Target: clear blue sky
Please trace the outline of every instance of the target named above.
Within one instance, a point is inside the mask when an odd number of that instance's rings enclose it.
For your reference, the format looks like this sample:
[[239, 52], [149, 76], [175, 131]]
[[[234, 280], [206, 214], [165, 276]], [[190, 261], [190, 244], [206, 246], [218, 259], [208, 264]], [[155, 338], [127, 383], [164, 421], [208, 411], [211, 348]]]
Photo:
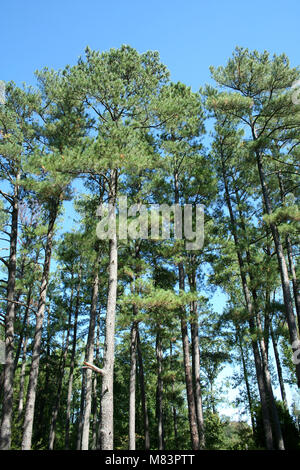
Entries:
[[278, 53], [285, 52], [290, 58], [292, 65], [299, 65], [300, 24], [300, 0], [294, 0], [253, 0], [249, 3], [238, 0], [186, 0], [185, 2], [177, 0], [114, 0], [108, 1], [94, 0], [11, 0], [1, 2], [0, 15], [1, 58], [0, 63], [0, 80], [13, 80], [18, 84], [24, 81], [29, 84], [34, 84], [33, 71], [43, 67], [62, 68], [67, 64], [74, 64], [87, 45], [95, 49], [106, 50], [112, 47], [118, 47], [122, 44], [128, 44], [142, 52], [149, 49], [160, 51], [162, 61], [168, 66], [173, 80], [179, 80], [188, 84], [195, 90], [205, 83], [209, 81], [209, 65], [223, 65], [236, 45]]

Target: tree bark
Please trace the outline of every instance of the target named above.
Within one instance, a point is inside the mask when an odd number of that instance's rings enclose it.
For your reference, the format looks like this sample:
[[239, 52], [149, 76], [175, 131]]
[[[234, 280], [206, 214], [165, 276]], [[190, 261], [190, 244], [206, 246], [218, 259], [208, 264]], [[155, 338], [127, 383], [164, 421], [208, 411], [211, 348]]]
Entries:
[[[281, 279], [281, 282], [287, 322], [288, 326], [290, 341], [293, 352], [297, 352], [299, 339], [293, 307], [292, 297], [290, 291], [289, 276], [283, 248], [277, 226], [272, 222], [269, 223], [275, 247]], [[256, 150], [256, 156], [257, 164], [261, 185], [265, 208], [268, 215], [272, 215], [272, 208], [262, 162], [262, 157], [260, 152]], [[295, 364], [296, 374], [298, 387], [300, 387], [300, 363]], [[255, 138], [255, 133], [253, 129], [254, 140]]]
[[[102, 379], [101, 400], [100, 434], [101, 446], [101, 450], [113, 450], [113, 439], [114, 435], [113, 420], [113, 387], [114, 365], [115, 335], [115, 323], [116, 309], [117, 291], [118, 269], [118, 249], [116, 233], [114, 233], [109, 241], [109, 271], [108, 292], [106, 318], [103, 364], [104, 374]], [[117, 170], [112, 170], [110, 181], [109, 202], [113, 207], [116, 203], [117, 187]], [[112, 218], [115, 220], [115, 213], [113, 208]]]
[[70, 363], [70, 367], [68, 383], [66, 414], [65, 444], [65, 449], [68, 450], [70, 445], [70, 428], [71, 408], [71, 404], [73, 384], [74, 375], [75, 359], [76, 351], [78, 319], [80, 302], [80, 297], [81, 277], [82, 267], [80, 263], [77, 285], [76, 290], [76, 299], [74, 319], [73, 336], [72, 345], [72, 349]]
[[[289, 233], [286, 236], [286, 247], [288, 258], [289, 267], [292, 278], [293, 291], [297, 317], [299, 334], [300, 334], [300, 295], [299, 282], [297, 278], [293, 257], [293, 252], [291, 239]], [[285, 190], [282, 176], [280, 171], [278, 171], [277, 176], [278, 174], [279, 188], [280, 186], [281, 201], [284, 205]]]
[[196, 407], [198, 428], [199, 436], [200, 449], [205, 449], [205, 433], [203, 412], [202, 399], [201, 385], [200, 378], [200, 360], [199, 343], [199, 339], [198, 322], [192, 322], [191, 326], [192, 346], [192, 350], [194, 366], [195, 397]]
[[139, 378], [141, 393], [142, 408], [143, 412], [144, 426], [144, 434], [145, 446], [145, 450], [150, 450], [150, 438], [149, 419], [147, 405], [144, 374], [143, 360], [141, 348], [139, 331], [137, 328], [137, 351], [138, 355], [139, 373]]
[[31, 448], [36, 395], [37, 384], [39, 369], [42, 335], [43, 324], [46, 302], [50, 265], [52, 250], [54, 227], [58, 209], [58, 203], [55, 202], [51, 212], [48, 227], [47, 239], [46, 243], [44, 264], [40, 291], [38, 309], [36, 317], [36, 323], [34, 340], [33, 345], [32, 357], [26, 403], [24, 422], [22, 445], [22, 450], [30, 450]]
[[272, 326], [271, 327], [271, 336], [274, 353], [276, 364], [278, 379], [279, 381], [282, 400], [287, 410], [289, 408], [288, 407], [286, 395], [285, 388], [282, 371], [281, 363], [278, 350], [277, 343], [274, 332]]
[[[200, 445], [197, 422], [196, 406], [193, 388], [193, 381], [190, 360], [189, 340], [185, 309], [181, 308], [181, 328], [183, 352], [185, 376], [188, 410], [190, 430], [192, 449], [195, 450], [199, 450]], [[178, 265], [179, 289], [184, 291], [185, 287], [184, 276], [184, 269], [183, 264], [181, 261]], [[179, 190], [178, 171], [174, 171], [174, 196], [175, 204], [179, 204]]]
[[65, 370], [65, 366], [67, 358], [69, 346], [69, 342], [71, 323], [73, 304], [73, 295], [74, 291], [73, 286], [73, 271], [72, 274], [72, 282], [70, 302], [69, 311], [67, 332], [65, 345], [62, 343], [62, 348], [61, 363], [59, 369], [58, 385], [57, 392], [55, 399], [55, 403], [52, 412], [50, 428], [49, 437], [49, 450], [53, 450], [55, 441], [56, 433], [56, 425], [60, 406], [61, 398], [63, 383], [63, 379]]
[[242, 343], [241, 338], [239, 327], [240, 326], [236, 325], [236, 331], [237, 341], [240, 351], [241, 355], [241, 359], [243, 370], [244, 379], [246, 387], [247, 397], [248, 401], [251, 424], [254, 433], [255, 427], [254, 412], [253, 407], [253, 403], [252, 399], [250, 386], [248, 373], [247, 364], [246, 359], [245, 361], [245, 356]]
[[[205, 449], [205, 437], [204, 422], [202, 401], [202, 397], [200, 377], [200, 360], [199, 337], [198, 314], [197, 309], [197, 305], [196, 301], [191, 301], [191, 328], [192, 350], [192, 367], [194, 379], [195, 395], [195, 399], [197, 418], [198, 429], [199, 437], [199, 441], [200, 449]], [[190, 290], [194, 292], [196, 291], [196, 274], [194, 270], [189, 277]]]
[[230, 197], [230, 193], [228, 185], [223, 155], [221, 155], [221, 167], [225, 192], [225, 198], [230, 217], [231, 225], [231, 232], [233, 236], [239, 265], [240, 274], [244, 296], [248, 313], [248, 319], [250, 331], [252, 338], [251, 342], [252, 346], [255, 364], [256, 372], [262, 410], [263, 422], [266, 444], [267, 449], [271, 451], [274, 447], [271, 419], [268, 404], [268, 400], [264, 378], [263, 379], [262, 363], [259, 350], [256, 339], [253, 337], [256, 335], [256, 331], [254, 319], [255, 315], [254, 309], [246, 276], [246, 272], [242, 255], [240, 250], [238, 237], [236, 228], [236, 224]]
[[163, 412], [163, 391], [162, 368], [162, 363], [163, 353], [162, 349], [161, 328], [159, 324], [156, 336], [156, 350], [157, 372], [157, 380], [156, 403], [156, 409], [158, 429], [158, 450], [164, 450], [165, 446], [164, 437]]
[[18, 209], [19, 189], [18, 182], [20, 178], [20, 174], [18, 171], [13, 197], [11, 203], [11, 222], [10, 245], [8, 268], [7, 295], [8, 303], [5, 318], [5, 356], [4, 375], [3, 392], [2, 415], [0, 434], [0, 450], [9, 450], [11, 446], [11, 431], [13, 404], [14, 363], [14, 335], [15, 307], [14, 298], [15, 294], [16, 274], [18, 226]]
[[[174, 438], [175, 444], [175, 448], [179, 448], [178, 432], [177, 413], [176, 407], [173, 403], [172, 408], [173, 420]], [[173, 356], [172, 341], [170, 341], [170, 364], [172, 370], [173, 364]], [[172, 378], [172, 392], [173, 398], [175, 395], [175, 385], [174, 387], [175, 380], [175, 376], [173, 380]]]
[[[129, 391], [129, 450], [136, 450], [135, 424], [136, 418], [136, 383], [136, 368], [137, 360], [136, 356], [137, 342], [137, 333], [138, 323], [135, 321], [133, 321], [131, 329], [130, 342], [130, 368]], [[137, 311], [135, 304], [133, 307], [134, 315], [136, 315]]]
[[[88, 363], [93, 363], [95, 342], [95, 329], [96, 325], [97, 309], [99, 286], [99, 272], [100, 252], [98, 246], [97, 251], [97, 257], [94, 270], [94, 275], [92, 295], [90, 315], [89, 331], [88, 336], [85, 359]], [[81, 450], [88, 450], [89, 446], [89, 439], [90, 421], [92, 398], [92, 370], [88, 368], [85, 370], [86, 380], [85, 403], [83, 418], [82, 440], [81, 445]]]
[[28, 334], [27, 330], [29, 323], [29, 317], [28, 312], [26, 316], [25, 314], [26, 319], [25, 330], [23, 341], [22, 352], [22, 360], [20, 374], [19, 398], [18, 401], [18, 419], [20, 419], [22, 415], [23, 411], [24, 403], [24, 387], [25, 383], [26, 361], [27, 348], [28, 340]]

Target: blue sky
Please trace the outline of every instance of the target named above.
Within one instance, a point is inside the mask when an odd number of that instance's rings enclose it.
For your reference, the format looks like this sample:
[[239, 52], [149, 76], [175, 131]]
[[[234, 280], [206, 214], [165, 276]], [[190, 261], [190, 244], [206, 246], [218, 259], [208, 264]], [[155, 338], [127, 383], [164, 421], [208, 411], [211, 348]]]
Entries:
[[7, 81], [12, 79], [18, 84], [24, 81], [29, 84], [34, 84], [33, 72], [45, 66], [57, 69], [69, 64], [74, 64], [87, 45], [94, 49], [105, 50], [125, 44], [129, 44], [141, 52], [150, 49], [159, 51], [163, 62], [168, 66], [173, 80], [179, 80], [188, 84], [195, 90], [210, 80], [209, 65], [223, 65], [236, 45], [278, 53], [285, 52], [290, 58], [292, 65], [298, 65], [300, 34], [299, 22], [300, 14], [300, 0], [273, 1], [265, 0], [246, 2], [234, 0], [188, 0], [184, 2], [177, 0], [153, 0], [149, 2], [141, 0], [113, 0], [109, 1], [95, 0], [12, 0], [8, 2], [1, 2], [0, 14], [1, 18], [0, 29], [1, 46], [0, 79]]

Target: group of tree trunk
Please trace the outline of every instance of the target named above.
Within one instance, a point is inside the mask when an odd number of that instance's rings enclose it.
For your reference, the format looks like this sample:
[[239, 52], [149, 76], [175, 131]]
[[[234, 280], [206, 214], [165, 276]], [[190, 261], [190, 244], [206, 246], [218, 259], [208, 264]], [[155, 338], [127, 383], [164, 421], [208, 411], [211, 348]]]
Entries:
[[[210, 70], [217, 87], [207, 86], [196, 93], [183, 83], [172, 83], [156, 51], [140, 54], [128, 45], [102, 53], [88, 49], [76, 65], [57, 72], [45, 69], [37, 73], [37, 89], [6, 84], [6, 101], [0, 105], [0, 224], [3, 249], [1, 285], [1, 337], [5, 342], [5, 364], [0, 366], [1, 410], [0, 449], [125, 449], [210, 449], [228, 445], [283, 450], [292, 446], [286, 428], [289, 419], [299, 442], [296, 405], [287, 402], [286, 386], [300, 388], [300, 304], [297, 259], [299, 175], [300, 107], [291, 100], [291, 85], [300, 77], [297, 69], [291, 68], [285, 55], [271, 57], [237, 47], [227, 65]], [[227, 364], [240, 371], [235, 386], [240, 392], [239, 405], [249, 418], [247, 440], [229, 444], [217, 437], [219, 405], [224, 399], [218, 377]], [[186, 205], [204, 208], [204, 245], [191, 247], [192, 240], [177, 236], [182, 227], [187, 234]], [[153, 222], [154, 204], [161, 229], [155, 234], [142, 217]], [[67, 224], [62, 213], [69, 208], [73, 200], [73, 226]], [[227, 296], [221, 312], [214, 306], [219, 292]], [[198, 241], [200, 226], [195, 213], [190, 224]], [[127, 197], [128, 211], [124, 216], [119, 197]], [[215, 125], [210, 135], [205, 130], [206, 121]], [[171, 208], [167, 220], [158, 207]], [[278, 382], [281, 396], [277, 400], [274, 391]], [[167, 223], [172, 228], [168, 237], [164, 236]]]

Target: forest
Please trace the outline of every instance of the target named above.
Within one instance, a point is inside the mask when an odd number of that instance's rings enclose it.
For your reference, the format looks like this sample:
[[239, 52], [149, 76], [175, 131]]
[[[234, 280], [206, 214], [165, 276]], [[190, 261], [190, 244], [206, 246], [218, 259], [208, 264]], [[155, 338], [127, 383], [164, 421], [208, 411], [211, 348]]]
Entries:
[[[299, 235], [300, 70], [291, 66], [287, 56], [236, 47], [226, 64], [211, 66], [211, 84], [200, 84], [197, 93], [187, 84], [171, 81], [169, 70], [155, 50], [141, 53], [127, 44], [104, 52], [87, 48], [76, 64], [57, 71], [46, 67], [35, 72], [36, 84], [17, 86], [13, 81], [1, 83], [0, 120], [0, 227], [1, 231], [0, 336], [1, 450], [300, 450], [300, 350]], [[232, 417], [221, 413], [229, 404], [239, 414]]]

